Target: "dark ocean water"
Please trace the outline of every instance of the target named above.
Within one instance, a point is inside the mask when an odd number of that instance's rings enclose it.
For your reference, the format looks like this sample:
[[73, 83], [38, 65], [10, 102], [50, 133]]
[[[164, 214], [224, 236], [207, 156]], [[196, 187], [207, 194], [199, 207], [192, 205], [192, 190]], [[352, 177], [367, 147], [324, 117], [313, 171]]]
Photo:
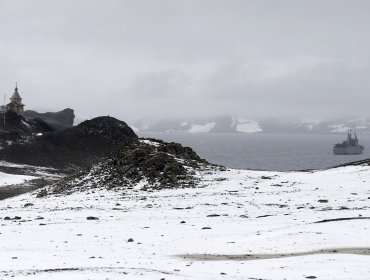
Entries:
[[370, 135], [359, 135], [360, 144], [364, 145], [365, 149], [363, 155], [333, 155], [332, 150], [334, 144], [343, 141], [347, 135], [314, 135], [260, 134], [213, 134], [201, 133], [197, 134], [185, 133], [139, 133], [139, 137], [150, 137], [164, 140], [177, 142], [192, 148], [202, 157], [213, 163], [221, 164], [229, 167], [245, 169], [270, 170], [279, 171], [314, 169], [326, 168], [344, 163], [370, 158]]

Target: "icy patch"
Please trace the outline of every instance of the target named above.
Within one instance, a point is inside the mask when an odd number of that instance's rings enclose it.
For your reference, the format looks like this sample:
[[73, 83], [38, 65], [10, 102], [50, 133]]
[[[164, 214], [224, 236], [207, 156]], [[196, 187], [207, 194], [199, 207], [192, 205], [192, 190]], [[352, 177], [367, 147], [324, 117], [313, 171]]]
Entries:
[[239, 118], [238, 120], [238, 124], [236, 125], [236, 129], [238, 132], [249, 133], [255, 133], [263, 131], [261, 127], [260, 128], [259, 123], [253, 120], [243, 119], [244, 118]]
[[0, 188], [5, 186], [19, 184], [29, 180], [30, 180], [37, 178], [33, 176], [19, 175], [7, 174], [7, 173], [0, 172]]
[[350, 127], [349, 127], [344, 124], [340, 124], [336, 125], [332, 125], [328, 127], [331, 128], [331, 132], [336, 133], [344, 133], [350, 130], [352, 128]]
[[304, 127], [307, 128], [308, 131], [312, 131], [314, 127], [320, 124], [321, 122], [320, 120], [306, 119], [301, 119], [299, 123], [296, 126], [296, 128], [300, 127]]
[[30, 124], [26, 122], [23, 120], [22, 119], [21, 123], [28, 128], [31, 128]]
[[207, 133], [211, 131], [211, 130], [215, 128], [216, 124], [216, 122], [210, 122], [203, 125], [197, 124], [192, 124], [190, 130], [189, 128], [188, 132], [193, 133]]
[[154, 147], [159, 147], [160, 145], [160, 143], [153, 141], [145, 139], [140, 139], [139, 141], [142, 143], [149, 145], [156, 146]]

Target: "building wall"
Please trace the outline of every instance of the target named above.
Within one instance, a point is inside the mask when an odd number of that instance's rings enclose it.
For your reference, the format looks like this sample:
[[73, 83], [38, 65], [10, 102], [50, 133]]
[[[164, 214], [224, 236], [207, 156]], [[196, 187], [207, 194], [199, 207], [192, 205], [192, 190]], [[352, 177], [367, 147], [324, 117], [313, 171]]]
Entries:
[[24, 114], [23, 113], [23, 106], [13, 103], [9, 103], [7, 106], [7, 110], [14, 112], [20, 115]]

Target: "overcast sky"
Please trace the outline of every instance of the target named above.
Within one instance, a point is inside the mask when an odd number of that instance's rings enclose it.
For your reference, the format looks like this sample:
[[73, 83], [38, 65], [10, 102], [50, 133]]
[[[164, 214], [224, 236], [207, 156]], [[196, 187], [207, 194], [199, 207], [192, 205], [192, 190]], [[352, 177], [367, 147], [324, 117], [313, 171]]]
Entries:
[[131, 0], [0, 0], [0, 93], [10, 96], [14, 90], [15, 82], [19, 82], [19, 90], [27, 109], [50, 111], [71, 107], [81, 118], [89, 118], [100, 115], [112, 115], [124, 120], [143, 118], [163, 118], [209, 116], [229, 114], [253, 118], [274, 117], [328, 118], [342, 116], [370, 116], [370, 0], [350, 0], [289, 0], [254, 1], [214, 0]]

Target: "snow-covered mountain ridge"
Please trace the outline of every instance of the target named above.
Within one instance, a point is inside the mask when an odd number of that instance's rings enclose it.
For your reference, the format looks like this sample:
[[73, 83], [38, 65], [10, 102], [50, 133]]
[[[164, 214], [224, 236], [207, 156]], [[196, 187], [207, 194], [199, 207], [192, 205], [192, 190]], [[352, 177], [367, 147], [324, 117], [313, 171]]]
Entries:
[[370, 118], [356, 118], [325, 120], [314, 120], [304, 119], [287, 121], [287, 120], [272, 119], [258, 120], [242, 117], [221, 116], [221, 117], [197, 119], [162, 120], [152, 121], [141, 120], [132, 122], [132, 126], [136, 132], [179, 132], [202, 133], [256, 133], [260, 132], [271, 133], [299, 133], [320, 134], [343, 133], [351, 129], [356, 130], [359, 134], [364, 133], [370, 133]]

